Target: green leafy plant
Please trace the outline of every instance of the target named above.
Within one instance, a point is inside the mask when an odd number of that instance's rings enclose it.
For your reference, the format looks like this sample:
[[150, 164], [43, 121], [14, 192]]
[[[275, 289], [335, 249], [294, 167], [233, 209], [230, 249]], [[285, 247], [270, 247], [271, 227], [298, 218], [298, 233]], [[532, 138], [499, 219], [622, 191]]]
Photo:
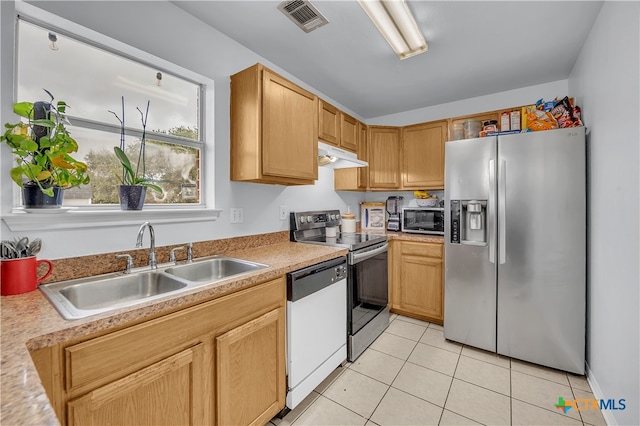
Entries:
[[[54, 106], [54, 97], [49, 91], [44, 90], [50, 97], [50, 102], [19, 102], [14, 104], [13, 109], [16, 114], [26, 119], [13, 124], [5, 123], [6, 132], [0, 136], [0, 142], [6, 142], [16, 157], [17, 166], [11, 169], [10, 174], [13, 181], [22, 188], [27, 183], [37, 185], [42, 192], [49, 196], [53, 196], [53, 187], [57, 186], [66, 189], [89, 183], [90, 179], [87, 173], [87, 165], [73, 158], [70, 154], [78, 151], [78, 144], [70, 135], [65, 125], [69, 123], [65, 116], [68, 105], [63, 101], [57, 101]], [[39, 114], [35, 113], [36, 109], [40, 109]], [[45, 118], [34, 118], [38, 115]]]
[[140, 149], [136, 166], [135, 171], [130, 160], [124, 150], [125, 135], [124, 116], [124, 98], [122, 98], [122, 120], [114, 111], [109, 111], [119, 120], [121, 129], [121, 135], [120, 146], [113, 147], [115, 154], [123, 168], [122, 175], [117, 177], [123, 185], [135, 185], [144, 186], [161, 194], [163, 193], [162, 188], [152, 182], [155, 182], [146, 176], [146, 127], [150, 102], [148, 101], [145, 114], [138, 108], [136, 109], [140, 112], [143, 131], [141, 139]]

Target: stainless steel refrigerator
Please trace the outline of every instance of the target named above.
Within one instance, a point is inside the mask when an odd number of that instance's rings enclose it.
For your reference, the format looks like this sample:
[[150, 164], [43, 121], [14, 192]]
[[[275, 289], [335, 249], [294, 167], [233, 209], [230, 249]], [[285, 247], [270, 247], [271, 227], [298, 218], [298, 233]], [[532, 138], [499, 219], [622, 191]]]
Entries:
[[585, 358], [586, 260], [586, 205], [585, 130], [581, 127], [446, 142], [445, 149], [445, 296], [444, 335], [447, 339], [526, 361], [578, 374], [584, 374]]

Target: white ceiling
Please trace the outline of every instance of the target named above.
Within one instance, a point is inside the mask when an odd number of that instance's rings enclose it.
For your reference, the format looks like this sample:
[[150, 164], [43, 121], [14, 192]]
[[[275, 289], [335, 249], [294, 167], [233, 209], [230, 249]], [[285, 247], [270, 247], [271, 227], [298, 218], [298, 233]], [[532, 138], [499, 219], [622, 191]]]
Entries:
[[429, 45], [429, 52], [400, 61], [356, 0], [312, 0], [312, 4], [329, 20], [329, 24], [306, 34], [277, 9], [278, 1], [237, 1], [173, 1], [175, 5], [220, 31], [366, 119], [414, 109], [568, 78], [585, 40], [602, 5], [602, 1], [466, 1], [407, 1]]

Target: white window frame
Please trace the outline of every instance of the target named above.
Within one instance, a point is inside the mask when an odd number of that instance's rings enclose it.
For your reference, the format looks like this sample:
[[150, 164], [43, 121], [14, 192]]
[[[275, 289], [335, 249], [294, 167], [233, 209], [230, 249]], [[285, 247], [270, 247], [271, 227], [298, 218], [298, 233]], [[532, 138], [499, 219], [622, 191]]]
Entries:
[[[197, 205], [182, 204], [177, 206], [167, 205], [146, 205], [142, 211], [121, 211], [119, 205], [107, 206], [92, 206], [73, 208], [62, 213], [29, 214], [19, 207], [21, 200], [21, 189], [13, 184], [13, 208], [9, 214], [3, 214], [3, 219], [11, 231], [24, 231], [50, 229], [62, 229], [118, 226], [132, 224], [139, 224], [141, 219], [152, 220], [156, 223], [172, 223], [216, 220], [222, 211], [214, 208], [214, 172], [215, 168], [214, 143], [214, 84], [213, 80], [134, 47], [21, 1], [16, 0], [14, 22], [18, 21], [18, 14], [29, 21], [47, 28], [61, 29], [59, 33], [68, 33], [81, 40], [105, 50], [110, 51], [144, 64], [164, 69], [173, 74], [202, 85], [201, 95], [205, 97], [200, 114], [199, 131], [203, 132], [203, 146], [201, 146], [200, 189], [201, 203]], [[15, 77], [12, 82], [12, 99], [16, 99]], [[16, 75], [16, 65], [14, 57], [13, 70]], [[14, 33], [14, 46], [16, 46], [16, 37]]]

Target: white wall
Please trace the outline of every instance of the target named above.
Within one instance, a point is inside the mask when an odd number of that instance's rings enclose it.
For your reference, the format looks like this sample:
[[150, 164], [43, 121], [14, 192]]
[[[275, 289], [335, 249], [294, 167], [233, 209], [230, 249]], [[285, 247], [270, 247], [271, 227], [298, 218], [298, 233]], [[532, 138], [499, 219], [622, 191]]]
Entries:
[[542, 97], [546, 100], [565, 96], [568, 91], [568, 84], [567, 80], [556, 81], [487, 95], [413, 110], [401, 113], [378, 117], [367, 122], [368, 124], [391, 125], [401, 126], [428, 121], [432, 121], [454, 117], [468, 115], [522, 105], [532, 104]]
[[[319, 169], [319, 178], [314, 186], [289, 187], [231, 182], [229, 176], [230, 125], [229, 121], [230, 75], [254, 64], [259, 61], [360, 119], [358, 115], [219, 32], [211, 28], [168, 2], [102, 2], [84, 1], [52, 2], [31, 2], [48, 11], [210, 78], [215, 81], [215, 207], [224, 210], [216, 222], [156, 225], [156, 244], [166, 245], [285, 230], [289, 230], [289, 221], [279, 221], [279, 207], [284, 204], [290, 211], [333, 208], [345, 211], [349, 204], [356, 213], [358, 204], [364, 197], [362, 193], [338, 192], [333, 191], [333, 172], [325, 168]], [[53, 259], [132, 249], [135, 244], [136, 226], [56, 231], [19, 232], [14, 235], [2, 221], [1, 233], [3, 240], [18, 235], [43, 238], [43, 248], [40, 257]], [[1, 86], [3, 95], [1, 99], [2, 123], [12, 120], [12, 64], [11, 59], [13, 48], [13, 2], [2, 1]], [[2, 207], [2, 215], [11, 210], [11, 194], [15, 186], [3, 171], [0, 175]], [[241, 206], [244, 210], [244, 224], [229, 224], [229, 210]], [[8, 148], [2, 144], [2, 170], [11, 164]], [[143, 211], [139, 223], [145, 220]]]
[[640, 178], [639, 173], [639, 74], [640, 3], [636, 2], [605, 2], [569, 78], [569, 92], [581, 106], [585, 122], [591, 132], [588, 142], [589, 191], [588, 254], [587, 360], [590, 372], [589, 377], [598, 398], [626, 399], [627, 408], [623, 411], [604, 411], [608, 424], [640, 425], [640, 332], [639, 215]]

